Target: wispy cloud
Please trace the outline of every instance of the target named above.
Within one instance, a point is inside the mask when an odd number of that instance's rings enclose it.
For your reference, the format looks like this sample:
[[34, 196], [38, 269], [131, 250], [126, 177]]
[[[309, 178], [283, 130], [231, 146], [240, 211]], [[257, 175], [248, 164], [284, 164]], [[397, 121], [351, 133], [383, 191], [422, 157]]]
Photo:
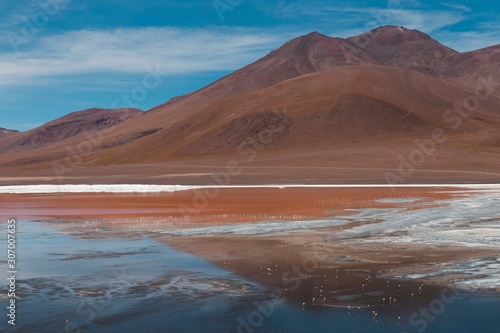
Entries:
[[111, 30], [83, 30], [54, 35], [40, 39], [27, 51], [0, 54], [0, 84], [13, 84], [34, 83], [34, 81], [57, 76], [103, 72], [128, 73], [144, 73], [148, 66], [154, 67], [159, 66], [162, 73], [175, 74], [185, 74], [208, 71], [214, 71], [235, 69], [259, 58], [282, 43], [295, 36], [297, 32], [281, 32], [244, 28], [217, 27], [198, 29], [162, 27], [158, 28], [123, 28]]
[[471, 13], [472, 9], [466, 6], [451, 4], [444, 2], [437, 6], [430, 8], [413, 1], [391, 2], [387, 1], [386, 6], [356, 6], [334, 5], [328, 2], [313, 0], [309, 2], [303, 1], [295, 1], [289, 2], [281, 1], [272, 6], [263, 7], [271, 15], [285, 19], [300, 21], [314, 20], [319, 30], [324, 29], [323, 32], [331, 36], [348, 37], [366, 32], [379, 26], [390, 25], [403, 26], [410, 29], [416, 29], [429, 34], [440, 42], [460, 51], [468, 51], [494, 45], [500, 41], [497, 23], [483, 22], [474, 30], [467, 30], [455, 31], [454, 27], [471, 19]]
[[10, 34], [22, 35], [28, 25], [28, 29], [39, 29], [44, 27], [53, 18], [68, 7], [72, 0], [51, 0], [29, 1], [22, 0], [12, 4], [3, 3], [0, 8], [3, 14], [0, 24], [0, 36], [4, 39], [7, 34], [12, 33]]
[[308, 17], [313, 18], [317, 23], [325, 27], [327, 22], [329, 26], [342, 27], [340, 31], [352, 31], [352, 26], [360, 33], [379, 26], [388, 25], [401, 25], [413, 29], [417, 29], [422, 31], [428, 33], [456, 24], [466, 19], [463, 8], [450, 8], [450, 10], [426, 9], [422, 9], [415, 7], [409, 7], [408, 3], [402, 2], [401, 5], [392, 4], [388, 2], [387, 6], [381, 7], [368, 6], [366, 7], [354, 7], [338, 5], [317, 1], [309, 2], [298, 1], [294, 2], [285, 2], [281, 1], [272, 7], [266, 7], [271, 14], [284, 19], [292, 19], [303, 20]]
[[411, 9], [389, 9], [367, 8], [359, 9], [349, 8], [336, 9], [348, 13], [358, 13], [364, 17], [363, 24], [359, 24], [349, 29], [344, 29], [341, 31], [331, 31], [329, 35], [337, 35], [341, 37], [349, 37], [355, 35], [361, 34], [378, 27], [388, 25], [404, 26], [409, 29], [415, 29], [433, 35], [437, 32], [465, 20], [465, 16], [459, 13], [446, 11], [435, 11], [431, 12], [427, 11]]
[[459, 5], [455, 4], [445, 3], [444, 2], [440, 4], [449, 8], [461, 11], [467, 12], [471, 12], [472, 10], [473, 9], [469, 7], [464, 5]]
[[431, 33], [437, 30], [453, 25], [462, 21], [467, 17], [454, 11], [429, 11], [419, 10], [397, 9], [389, 9], [377, 12], [387, 17], [387, 24], [396, 25], [401, 25], [410, 28], [420, 30], [424, 32]]

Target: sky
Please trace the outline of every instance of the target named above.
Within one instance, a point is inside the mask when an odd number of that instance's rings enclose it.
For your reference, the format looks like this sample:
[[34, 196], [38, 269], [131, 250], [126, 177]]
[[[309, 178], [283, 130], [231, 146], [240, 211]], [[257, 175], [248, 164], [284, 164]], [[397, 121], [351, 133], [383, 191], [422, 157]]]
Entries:
[[261, 0], [105, 0], [22, 0], [14, 1], [0, 0], [0, 127], [24, 131], [75, 111], [93, 107], [103, 108], [132, 107], [147, 110], [174, 97], [194, 91], [262, 57], [291, 39], [315, 31], [334, 37], [350, 37], [384, 25], [398, 25], [423, 31], [443, 44], [462, 52], [500, 44], [500, 2], [496, 0], [469, 1], [395, 0], [326, 1], [306, 0], [275, 1]]

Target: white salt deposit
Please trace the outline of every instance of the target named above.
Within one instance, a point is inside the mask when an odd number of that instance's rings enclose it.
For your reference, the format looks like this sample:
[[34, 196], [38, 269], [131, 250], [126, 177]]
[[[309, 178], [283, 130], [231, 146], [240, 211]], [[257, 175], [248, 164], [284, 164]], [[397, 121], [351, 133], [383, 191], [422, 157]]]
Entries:
[[146, 193], [169, 192], [184, 191], [182, 190], [225, 188], [237, 189], [254, 188], [406, 188], [430, 187], [435, 188], [439, 187], [450, 188], [479, 190], [490, 189], [500, 189], [500, 184], [400, 184], [396, 185], [380, 184], [355, 184], [335, 185], [323, 184], [317, 185], [297, 184], [275, 185], [229, 185], [225, 186], [211, 185], [156, 185], [134, 184], [114, 184], [106, 185], [102, 184], [90, 185], [83, 184], [75, 185], [50, 184], [52, 185], [22, 185], [0, 186], [0, 193], [97, 193], [101, 192], [112, 193]]

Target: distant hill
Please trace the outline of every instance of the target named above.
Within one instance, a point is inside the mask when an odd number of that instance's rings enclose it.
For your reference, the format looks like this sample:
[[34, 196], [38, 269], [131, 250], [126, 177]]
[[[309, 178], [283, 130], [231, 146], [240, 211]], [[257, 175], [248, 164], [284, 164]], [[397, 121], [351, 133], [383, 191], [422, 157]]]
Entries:
[[46, 146], [52, 143], [58, 143], [79, 136], [112, 127], [126, 120], [136, 116], [143, 112], [136, 109], [110, 109], [112, 110], [93, 108], [80, 111], [74, 112], [45, 124], [36, 128], [22, 133], [16, 132], [7, 139], [0, 142], [0, 152], [12, 150], [27, 150], [39, 148]]
[[0, 139], [14, 134], [19, 133], [19, 131], [15, 130], [13, 130], [2, 128], [0, 126]]

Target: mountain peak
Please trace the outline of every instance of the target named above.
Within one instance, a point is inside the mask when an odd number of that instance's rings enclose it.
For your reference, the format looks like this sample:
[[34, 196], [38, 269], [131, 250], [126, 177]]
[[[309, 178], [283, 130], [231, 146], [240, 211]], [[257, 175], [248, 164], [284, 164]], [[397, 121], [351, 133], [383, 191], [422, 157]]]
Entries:
[[309, 39], [326, 38], [333, 38], [328, 36], [327, 36], [318, 32], [319, 31], [314, 31], [300, 37], [299, 38], [305, 39]]
[[271, 52], [264, 57], [230, 75], [225, 77], [202, 89], [210, 98], [244, 93], [249, 91], [266, 87], [299, 76], [340, 66], [367, 64], [381, 64], [373, 56], [349, 43], [345, 39], [330, 37], [315, 31], [293, 39]]
[[394, 66], [404, 69], [416, 70], [431, 75], [437, 75], [440, 73], [450, 57], [459, 53], [433, 39], [428, 35], [418, 30], [413, 30], [400, 26], [382, 26], [368, 32], [346, 39], [351, 43], [371, 54], [385, 65]]
[[[225, 77], [202, 89], [205, 94], [211, 98], [234, 95], [269, 86], [282, 81], [318, 71], [322, 71], [341, 66], [360, 65], [384, 65], [420, 71], [434, 76], [441, 71], [443, 59], [449, 55], [457, 52], [444, 46], [418, 30], [412, 30], [399, 26], [383, 26], [364, 34], [346, 39], [327, 36], [317, 31], [314, 31], [290, 40], [264, 57], [230, 75]], [[169, 102], [170, 104], [186, 97], [182, 96]], [[423, 55], [423, 60], [418, 57]]]
[[409, 29], [403, 26], [393, 25], [384, 25], [386, 26], [382, 26], [372, 29], [371, 32], [395, 32], [393, 31], [406, 32], [416, 31], [420, 32], [419, 30], [411, 29]]
[[314, 31], [290, 41], [269, 55], [281, 63], [293, 61], [295, 68], [300, 68], [299, 73], [304, 74], [319, 70], [323, 70], [338, 66], [342, 66], [350, 64], [354, 64], [369, 63], [374, 64], [379, 63], [369, 55], [352, 45], [342, 38], [331, 37], [320, 33], [316, 31]]
[[412, 29], [408, 29], [402, 26], [387, 25], [389, 26], [382, 26], [374, 29], [368, 32], [347, 39], [353, 41], [356, 45], [362, 47], [367, 44], [375, 42], [380, 45], [396, 45], [401, 44], [407, 42], [419, 41], [420, 40], [433, 41], [433, 39], [428, 35], [418, 30]]

